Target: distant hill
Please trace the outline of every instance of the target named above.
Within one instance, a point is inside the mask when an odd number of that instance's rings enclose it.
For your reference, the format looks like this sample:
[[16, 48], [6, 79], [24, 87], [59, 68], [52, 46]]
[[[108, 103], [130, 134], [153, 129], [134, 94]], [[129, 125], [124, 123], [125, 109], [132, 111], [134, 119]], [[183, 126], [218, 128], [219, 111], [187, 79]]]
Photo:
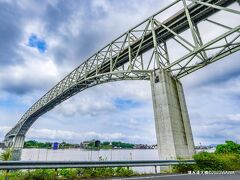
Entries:
[[215, 147], [220, 144], [211, 144], [209, 146]]

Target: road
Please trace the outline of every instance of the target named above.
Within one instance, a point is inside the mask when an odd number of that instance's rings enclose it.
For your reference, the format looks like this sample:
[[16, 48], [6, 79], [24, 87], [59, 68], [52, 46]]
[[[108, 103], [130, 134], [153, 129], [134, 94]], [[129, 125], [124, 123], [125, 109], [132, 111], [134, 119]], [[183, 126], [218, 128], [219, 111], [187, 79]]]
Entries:
[[156, 175], [136, 177], [124, 178], [117, 178], [113, 180], [145, 180], [143, 179], [150, 180], [240, 180], [240, 173], [234, 173], [236, 174], [226, 175], [191, 175], [185, 174], [167, 175]]

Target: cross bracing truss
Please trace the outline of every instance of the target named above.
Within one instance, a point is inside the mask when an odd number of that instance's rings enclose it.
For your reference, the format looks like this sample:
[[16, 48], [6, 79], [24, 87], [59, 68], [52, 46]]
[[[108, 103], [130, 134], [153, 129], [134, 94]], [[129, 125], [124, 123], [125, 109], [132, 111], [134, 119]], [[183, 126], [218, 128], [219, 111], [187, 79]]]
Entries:
[[[15, 127], [6, 135], [5, 140], [10, 139], [17, 135], [25, 135], [27, 131], [37, 118], [54, 107], [77, 93], [95, 85], [108, 82], [120, 80], [149, 80], [152, 73], [157, 69], [164, 69], [170, 73], [177, 79], [193, 72], [209, 64], [233, 53], [240, 49], [240, 14], [238, 0], [177, 0], [172, 3], [125, 33], [97, 52], [75, 69], [42, 97], [25, 113]], [[216, 18], [219, 14], [221, 18], [221, 13], [225, 13], [223, 17], [230, 17], [231, 21], [220, 18]]]

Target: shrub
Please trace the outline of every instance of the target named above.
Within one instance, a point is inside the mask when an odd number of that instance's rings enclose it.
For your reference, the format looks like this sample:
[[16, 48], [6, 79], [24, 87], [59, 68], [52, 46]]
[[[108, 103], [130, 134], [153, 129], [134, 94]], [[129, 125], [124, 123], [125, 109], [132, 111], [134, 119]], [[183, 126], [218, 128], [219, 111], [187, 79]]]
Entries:
[[[22, 171], [10, 171], [8, 174], [9, 179], [12, 180], [24, 180], [24, 172]], [[7, 172], [2, 171], [0, 175], [0, 179], [3, 180], [1, 179], [5, 179], [6, 173]]]
[[[59, 177], [57, 179], [71, 179], [94, 178], [108, 178], [116, 176], [121, 177], [125, 177], [135, 175], [137, 174], [133, 172], [133, 170], [123, 167], [116, 168], [112, 168], [108, 167], [110, 168], [89, 168], [69, 169], [62, 169], [58, 170]], [[56, 179], [56, 173], [54, 170], [44, 169], [39, 169], [37, 170], [26, 170], [14, 171], [10, 171], [8, 176], [10, 180], [52, 180]], [[0, 171], [0, 179], [4, 179], [4, 178], [6, 174], [4, 171]]]
[[187, 173], [188, 171], [192, 171], [196, 169], [195, 164], [187, 164], [183, 162], [181, 162], [177, 165], [173, 166], [173, 172], [180, 173]]
[[193, 157], [196, 162], [196, 164], [191, 164], [181, 163], [181, 161], [179, 165], [174, 166], [174, 171], [180, 173], [185, 173], [189, 171], [229, 171], [240, 170], [240, 155], [238, 154], [230, 153], [224, 154], [219, 153], [215, 153], [201, 152], [202, 153], [195, 154]]
[[115, 176], [122, 176], [126, 177], [129, 176], [133, 176], [135, 174], [132, 169], [130, 169], [123, 167], [117, 167], [115, 170]]
[[68, 179], [74, 179], [78, 177], [78, 170], [76, 169], [60, 169], [59, 174], [60, 175]]
[[85, 168], [83, 169], [82, 170], [82, 177], [88, 178], [96, 176], [95, 175], [94, 168]]
[[96, 169], [95, 170], [95, 177], [110, 177], [114, 176], [114, 169], [112, 168], [98, 168]]
[[221, 154], [215, 153], [201, 152], [203, 153], [196, 154], [193, 156], [196, 162], [197, 166], [200, 170], [222, 170], [220, 171], [227, 170], [239, 170], [240, 168], [240, 156], [237, 154]]
[[54, 180], [55, 176], [55, 174], [54, 170], [44, 169], [38, 169], [36, 170], [28, 171], [22, 174], [23, 180]]
[[225, 144], [223, 144], [217, 145], [216, 150], [215, 152], [218, 153], [233, 153], [240, 154], [240, 144], [235, 143], [232, 141], [225, 141]]
[[9, 148], [7, 149], [1, 153], [0, 158], [0, 160], [4, 161], [8, 161], [12, 159], [12, 153], [13, 155], [12, 150], [12, 149]]

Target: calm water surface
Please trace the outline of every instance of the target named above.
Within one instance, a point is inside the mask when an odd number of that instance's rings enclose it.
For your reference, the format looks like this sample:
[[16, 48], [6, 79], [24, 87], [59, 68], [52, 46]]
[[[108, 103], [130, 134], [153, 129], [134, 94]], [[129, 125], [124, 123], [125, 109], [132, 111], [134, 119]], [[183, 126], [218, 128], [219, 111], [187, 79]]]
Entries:
[[[22, 154], [21, 160], [34, 161], [96, 161], [102, 158], [106, 160], [158, 160], [158, 153], [156, 149], [142, 149], [144, 150], [136, 149], [128, 149], [120, 150], [122, 149], [106, 150], [92, 151], [80, 149], [63, 149], [59, 150], [35, 149], [23, 149]], [[133, 168], [134, 171], [141, 172], [153, 173], [154, 171], [154, 167], [139, 167], [137, 168]]]
[[158, 153], [156, 149], [146, 149], [142, 150], [138, 149], [128, 149], [123, 150], [119, 149], [115, 150], [105, 150], [93, 151], [81, 149], [63, 149], [59, 150], [39, 149], [23, 149], [22, 154], [22, 160], [28, 160], [43, 161], [47, 160], [52, 161], [69, 161], [67, 160], [76, 161], [97, 161], [101, 157], [106, 160], [157, 160], [158, 158]]

